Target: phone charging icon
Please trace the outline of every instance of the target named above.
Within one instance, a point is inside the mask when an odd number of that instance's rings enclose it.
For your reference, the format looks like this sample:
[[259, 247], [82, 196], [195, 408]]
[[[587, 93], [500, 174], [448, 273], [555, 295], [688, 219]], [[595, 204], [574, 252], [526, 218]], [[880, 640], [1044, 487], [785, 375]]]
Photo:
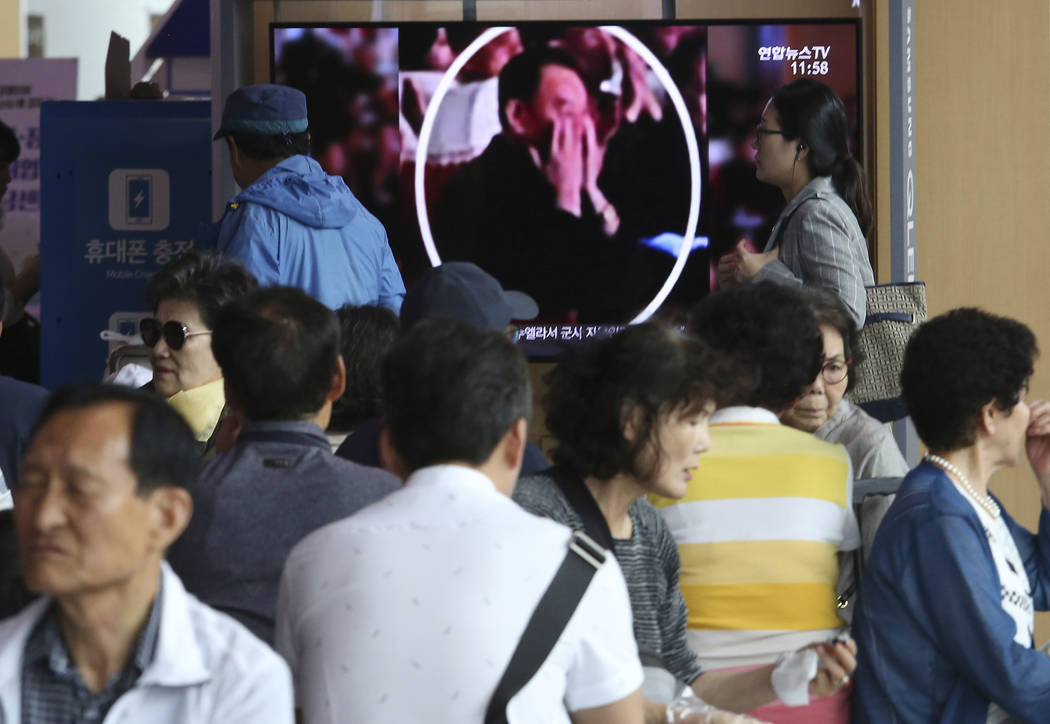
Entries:
[[152, 225], [152, 176], [128, 176], [127, 181], [127, 198], [126, 220], [127, 224], [140, 224], [146, 226]]
[[126, 169], [112, 169], [108, 178], [108, 225], [114, 230], [161, 231], [167, 228], [170, 222], [171, 186], [170, 176], [165, 169], [146, 168]]

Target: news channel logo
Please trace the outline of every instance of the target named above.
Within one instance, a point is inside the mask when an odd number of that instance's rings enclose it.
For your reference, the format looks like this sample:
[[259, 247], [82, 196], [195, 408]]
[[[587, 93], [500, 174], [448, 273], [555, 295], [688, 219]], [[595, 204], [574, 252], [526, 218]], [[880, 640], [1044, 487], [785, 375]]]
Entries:
[[109, 226], [115, 230], [161, 231], [168, 227], [170, 220], [170, 177], [167, 171], [160, 169], [115, 169], [109, 173]]

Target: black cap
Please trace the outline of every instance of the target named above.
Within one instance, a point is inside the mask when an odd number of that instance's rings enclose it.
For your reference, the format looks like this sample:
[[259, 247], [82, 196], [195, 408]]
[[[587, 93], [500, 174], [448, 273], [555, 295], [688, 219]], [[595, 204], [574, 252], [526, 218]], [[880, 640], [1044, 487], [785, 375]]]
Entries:
[[530, 296], [522, 292], [504, 290], [496, 279], [476, 265], [469, 262], [449, 262], [429, 269], [406, 293], [400, 312], [402, 327], [406, 329], [424, 319], [434, 317], [447, 317], [464, 321], [482, 329], [503, 330], [513, 320], [526, 320], [534, 318], [539, 312], [538, 305]]

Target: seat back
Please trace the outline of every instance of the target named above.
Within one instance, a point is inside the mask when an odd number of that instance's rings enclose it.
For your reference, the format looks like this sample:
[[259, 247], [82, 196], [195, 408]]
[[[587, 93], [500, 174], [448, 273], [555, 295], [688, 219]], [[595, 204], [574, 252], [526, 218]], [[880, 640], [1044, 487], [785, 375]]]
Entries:
[[877, 528], [894, 499], [903, 477], [885, 477], [855, 481], [853, 503], [861, 534], [861, 569], [868, 559]]

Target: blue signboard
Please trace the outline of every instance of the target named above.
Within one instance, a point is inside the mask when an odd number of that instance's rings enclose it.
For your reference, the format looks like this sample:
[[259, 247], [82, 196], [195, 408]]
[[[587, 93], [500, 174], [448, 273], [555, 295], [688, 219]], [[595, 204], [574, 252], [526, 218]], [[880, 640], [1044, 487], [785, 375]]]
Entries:
[[134, 335], [139, 318], [150, 314], [143, 292], [146, 280], [162, 266], [191, 247], [201, 223], [210, 220], [211, 123], [209, 102], [47, 102], [41, 106], [41, 326], [41, 382], [51, 388], [67, 382], [100, 380], [111, 346], [99, 336], [103, 330]]

